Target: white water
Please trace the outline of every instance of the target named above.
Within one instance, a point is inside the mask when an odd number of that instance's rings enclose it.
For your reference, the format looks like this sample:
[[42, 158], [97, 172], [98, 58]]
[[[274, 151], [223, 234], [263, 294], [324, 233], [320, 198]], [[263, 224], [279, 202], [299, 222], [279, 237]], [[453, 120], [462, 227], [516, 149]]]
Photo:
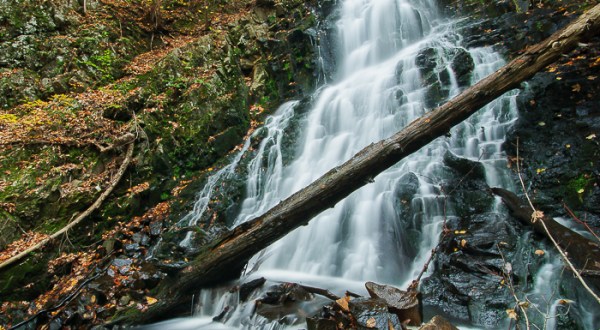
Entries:
[[[452, 22], [443, 21], [437, 14], [435, 1], [427, 0], [346, 0], [342, 3], [341, 18], [337, 24], [340, 41], [337, 75], [335, 81], [320, 91], [312, 109], [301, 119], [302, 135], [297, 142], [292, 163], [284, 167], [281, 141], [284, 133], [294, 116], [295, 103], [287, 103], [268, 119], [264, 129], [268, 133], [257, 148], [255, 157], [249, 164], [245, 199], [234, 225], [242, 223], [260, 214], [313, 181], [330, 169], [344, 162], [368, 144], [388, 137], [428, 111], [425, 105], [425, 88], [416, 60], [419, 51], [429, 47], [437, 49], [436, 72], [448, 72], [450, 83], [445, 85], [451, 97], [461, 91], [450, 65], [454, 51], [461, 47], [461, 37], [454, 32]], [[452, 130], [450, 137], [441, 137], [378, 176], [375, 180], [311, 221], [308, 226], [297, 229], [250, 261], [249, 269], [254, 269], [252, 277], [264, 276], [271, 281], [290, 281], [325, 288], [338, 293], [348, 290], [362, 293], [365, 280], [405, 287], [419, 272], [433, 247], [437, 244], [444, 217], [453, 215], [452, 205], [444, 205], [441, 182], [449, 176], [442, 159], [447, 151], [485, 164], [488, 185], [513, 188], [501, 147], [507, 129], [517, 117], [515, 94], [510, 93], [501, 97]], [[216, 328], [209, 320], [228, 306], [239, 306], [228, 312], [225, 324], [233, 328], [279, 328], [277, 324], [252, 315], [250, 304], [238, 305], [237, 295], [215, 290], [206, 290], [201, 293], [197, 313], [201, 318], [187, 320], [189, 327], [180, 322], [167, 324], [169, 328], [199, 328], [209, 321], [207, 328]], [[180, 222], [185, 225], [193, 226], [205, 211], [214, 186], [231, 175], [250, 145], [249, 140], [234, 161], [209, 179], [192, 212]], [[475, 63], [472, 81], [476, 81], [490, 74], [504, 63], [491, 48], [468, 49]], [[411, 201], [398, 201], [398, 184], [410, 173], [416, 174], [419, 182], [418, 192]], [[407, 202], [415, 212], [408, 224], [401, 221], [399, 209]], [[402, 242], [408, 239], [419, 244], [410, 248]], [[189, 244], [189, 234], [181, 245]], [[396, 99], [400, 90], [403, 97]]]

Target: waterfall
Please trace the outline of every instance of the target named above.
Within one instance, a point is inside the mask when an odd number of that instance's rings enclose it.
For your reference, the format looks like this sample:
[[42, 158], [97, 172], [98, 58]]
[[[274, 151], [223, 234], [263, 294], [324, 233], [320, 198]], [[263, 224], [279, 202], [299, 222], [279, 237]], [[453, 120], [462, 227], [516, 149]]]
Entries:
[[[411, 122], [458, 93], [468, 85], [490, 74], [505, 63], [492, 48], [465, 49], [461, 44], [462, 37], [455, 32], [454, 22], [443, 19], [437, 11], [435, 0], [343, 0], [337, 25], [339, 38], [336, 76], [315, 95], [315, 100], [308, 113], [296, 114], [297, 102], [285, 103], [266, 123], [262, 133], [263, 137], [247, 167], [246, 197], [241, 203], [234, 226], [259, 215], [330, 170], [344, 162], [370, 143], [387, 138]], [[299, 282], [340, 293], [347, 290], [365, 294], [364, 281], [372, 281], [404, 287], [416, 276], [438, 242], [444, 219], [454, 215], [453, 205], [444, 202], [446, 192], [441, 184], [450, 174], [443, 158], [449, 154], [483, 164], [488, 185], [514, 190], [501, 147], [508, 129], [517, 118], [516, 93], [510, 92], [499, 98], [453, 129], [448, 136], [439, 138], [375, 178], [374, 182], [365, 186], [314, 219], [307, 225], [292, 232], [252, 259], [248, 267], [254, 277], [263, 276], [271, 281]], [[223, 328], [279, 328], [278, 324], [252, 315], [247, 304], [238, 304], [236, 295], [222, 290], [203, 290], [196, 310], [200, 318], [185, 321], [193, 328], [200, 327], [229, 306], [239, 306], [226, 312]], [[248, 140], [232, 163], [211, 177], [199, 197], [193, 212], [181, 221], [191, 227], [205, 210], [214, 184], [226, 180], [250, 145]], [[284, 161], [283, 138], [292, 120], [297, 120], [302, 132], [290, 149], [293, 154], [291, 161]], [[414, 188], [409, 201], [401, 197], [406, 185]], [[489, 210], [499, 212], [497, 201]], [[407, 217], [403, 208], [412, 210]], [[211, 322], [207, 328], [218, 327]], [[187, 328], [182, 322], [178, 328]]]

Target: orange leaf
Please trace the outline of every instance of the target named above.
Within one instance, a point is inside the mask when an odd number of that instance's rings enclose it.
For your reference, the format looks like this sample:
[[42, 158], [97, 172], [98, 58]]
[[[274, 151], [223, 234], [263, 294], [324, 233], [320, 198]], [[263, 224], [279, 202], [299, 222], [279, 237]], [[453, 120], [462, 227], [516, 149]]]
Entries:
[[148, 305], [152, 305], [156, 303], [157, 301], [158, 303], [158, 299], [148, 296], [145, 297], [145, 298]]

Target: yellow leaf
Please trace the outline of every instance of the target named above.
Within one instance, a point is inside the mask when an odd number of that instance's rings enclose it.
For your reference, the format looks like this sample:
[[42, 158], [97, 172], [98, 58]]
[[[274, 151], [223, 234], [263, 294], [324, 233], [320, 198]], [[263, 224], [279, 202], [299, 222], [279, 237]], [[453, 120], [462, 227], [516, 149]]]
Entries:
[[513, 309], [507, 309], [506, 312], [509, 318], [512, 319], [517, 320], [517, 314], [515, 310]]
[[571, 304], [575, 302], [573, 300], [565, 299], [560, 299], [558, 302], [559, 304], [564, 305]]
[[145, 298], [148, 305], [152, 305], [156, 303], [157, 301], [158, 303], [158, 299], [148, 296], [145, 297]]
[[572, 146], [570, 144], [566, 144], [565, 146], [566, 148], [570, 148]]
[[596, 138], [596, 134], [591, 134], [587, 136], [586, 139], [591, 140], [595, 138]]
[[464, 239], [462, 239], [460, 243], [463, 248], [467, 245], [467, 241]]
[[591, 75], [586, 78], [589, 80], [594, 80], [598, 77], [597, 76], [593, 76]]
[[573, 92], [577, 92], [581, 91], [581, 86], [580, 84], [576, 84], [572, 86], [572, 90]]
[[376, 322], [375, 318], [372, 317], [370, 318], [366, 321], [366, 324], [367, 328], [375, 328], [376, 324]]
[[545, 253], [543, 250], [539, 249], [534, 252], [537, 256], [543, 256]]
[[582, 188], [578, 190], [577, 193], [580, 194], [584, 193], [585, 191], [586, 190]]
[[556, 80], [562, 80], [562, 77], [556, 77]]

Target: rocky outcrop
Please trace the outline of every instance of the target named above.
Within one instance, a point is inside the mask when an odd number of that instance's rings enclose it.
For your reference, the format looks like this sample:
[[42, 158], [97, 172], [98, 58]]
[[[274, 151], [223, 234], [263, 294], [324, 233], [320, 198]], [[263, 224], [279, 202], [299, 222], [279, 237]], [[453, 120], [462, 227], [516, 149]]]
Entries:
[[[117, 289], [125, 291], [110, 299], [127, 296], [129, 300], [101, 314], [106, 317], [141, 297], [140, 290], [149, 290], [167, 273], [185, 266], [186, 253], [176, 244], [165, 244], [163, 250], [153, 250], [155, 241], [181, 238], [177, 230], [166, 233], [180, 214], [187, 211], [204, 176], [241, 142], [248, 131], [286, 99], [300, 97], [314, 88], [315, 65], [312, 45], [316, 38], [316, 3], [299, 1], [222, 4], [211, 3], [211, 17], [189, 4], [163, 2], [161, 26], [146, 25], [147, 7], [108, 1], [89, 4], [85, 16], [78, 2], [59, 1], [42, 3], [25, 1], [17, 5], [1, 2], [0, 24], [11, 28], [0, 31], [0, 125], [3, 133], [25, 121], [32, 121], [29, 133], [56, 135], [55, 126], [70, 139], [46, 139], [34, 144], [16, 134], [8, 147], [0, 149], [0, 224], [3, 235], [0, 248], [15, 240], [25, 229], [52, 233], [92, 202], [118, 163], [120, 149], [101, 152], [122, 131], [135, 121], [139, 126], [135, 134], [139, 140], [134, 165], [101, 210], [93, 215], [91, 221], [69, 234], [76, 249], [92, 244], [100, 259], [107, 255], [132, 262], [127, 269], [95, 284], [95, 288], [106, 293]], [[54, 282], [45, 272], [45, 266], [55, 253], [43, 253], [0, 275], [2, 303], [25, 297], [32, 300], [54, 283], [57, 291], [69, 281]], [[225, 216], [196, 232], [200, 243], [219, 233], [225, 222]], [[149, 263], [142, 260], [151, 249], [159, 258]], [[87, 124], [109, 123], [100, 134]], [[188, 25], [199, 20], [209, 20], [209, 24]], [[88, 142], [75, 140], [82, 136], [93, 136]], [[120, 281], [128, 276], [138, 276], [140, 280]], [[89, 322], [74, 316], [68, 322]], [[214, 211], [227, 213], [226, 207]], [[37, 115], [48, 113], [50, 119]], [[79, 315], [77, 307], [70, 312]]]
[[[521, 161], [521, 169], [528, 192], [536, 206], [555, 216], [572, 219], [566, 204], [581, 219], [597, 230], [600, 223], [598, 205], [600, 193], [598, 188], [597, 153], [598, 114], [592, 105], [600, 100], [596, 80], [600, 72], [597, 38], [589, 44], [582, 45], [565, 59], [539, 73], [522, 86], [517, 99], [520, 111], [518, 120], [509, 133], [503, 148], [506, 152], [516, 188], [520, 186], [516, 172], [516, 161]], [[485, 180], [479, 173], [479, 166], [447, 153], [444, 161], [460, 178], [469, 173], [467, 180], [447, 183], [450, 187], [458, 186], [449, 197], [456, 209], [457, 217], [447, 218], [448, 231], [441, 240], [441, 252], [434, 259], [435, 272], [422, 283], [425, 310], [433, 313], [437, 310], [457, 320], [466, 320], [488, 327], [493, 327], [506, 318], [504, 307], [514, 303], [508, 288], [498, 284], [506, 275], [505, 263], [510, 262], [510, 277], [515, 288], [526, 287], [533, 282], [532, 276], [545, 261], [546, 244], [539, 236], [527, 234], [529, 230], [510, 218], [499, 217], [496, 213], [490, 212], [493, 198], [486, 190]], [[469, 14], [474, 19], [460, 23], [466, 47], [493, 46], [510, 58], [515, 56], [524, 48], [548, 36], [564, 25], [582, 9], [578, 3], [559, 8], [525, 1], [492, 1], [488, 7], [469, 1], [446, 1], [446, 8], [450, 13]], [[575, 319], [566, 313], [556, 322], [563, 328], [577, 327]], [[564, 295], [573, 294], [572, 283], [564, 281]], [[518, 10], [517, 6], [528, 6], [529, 11]]]

